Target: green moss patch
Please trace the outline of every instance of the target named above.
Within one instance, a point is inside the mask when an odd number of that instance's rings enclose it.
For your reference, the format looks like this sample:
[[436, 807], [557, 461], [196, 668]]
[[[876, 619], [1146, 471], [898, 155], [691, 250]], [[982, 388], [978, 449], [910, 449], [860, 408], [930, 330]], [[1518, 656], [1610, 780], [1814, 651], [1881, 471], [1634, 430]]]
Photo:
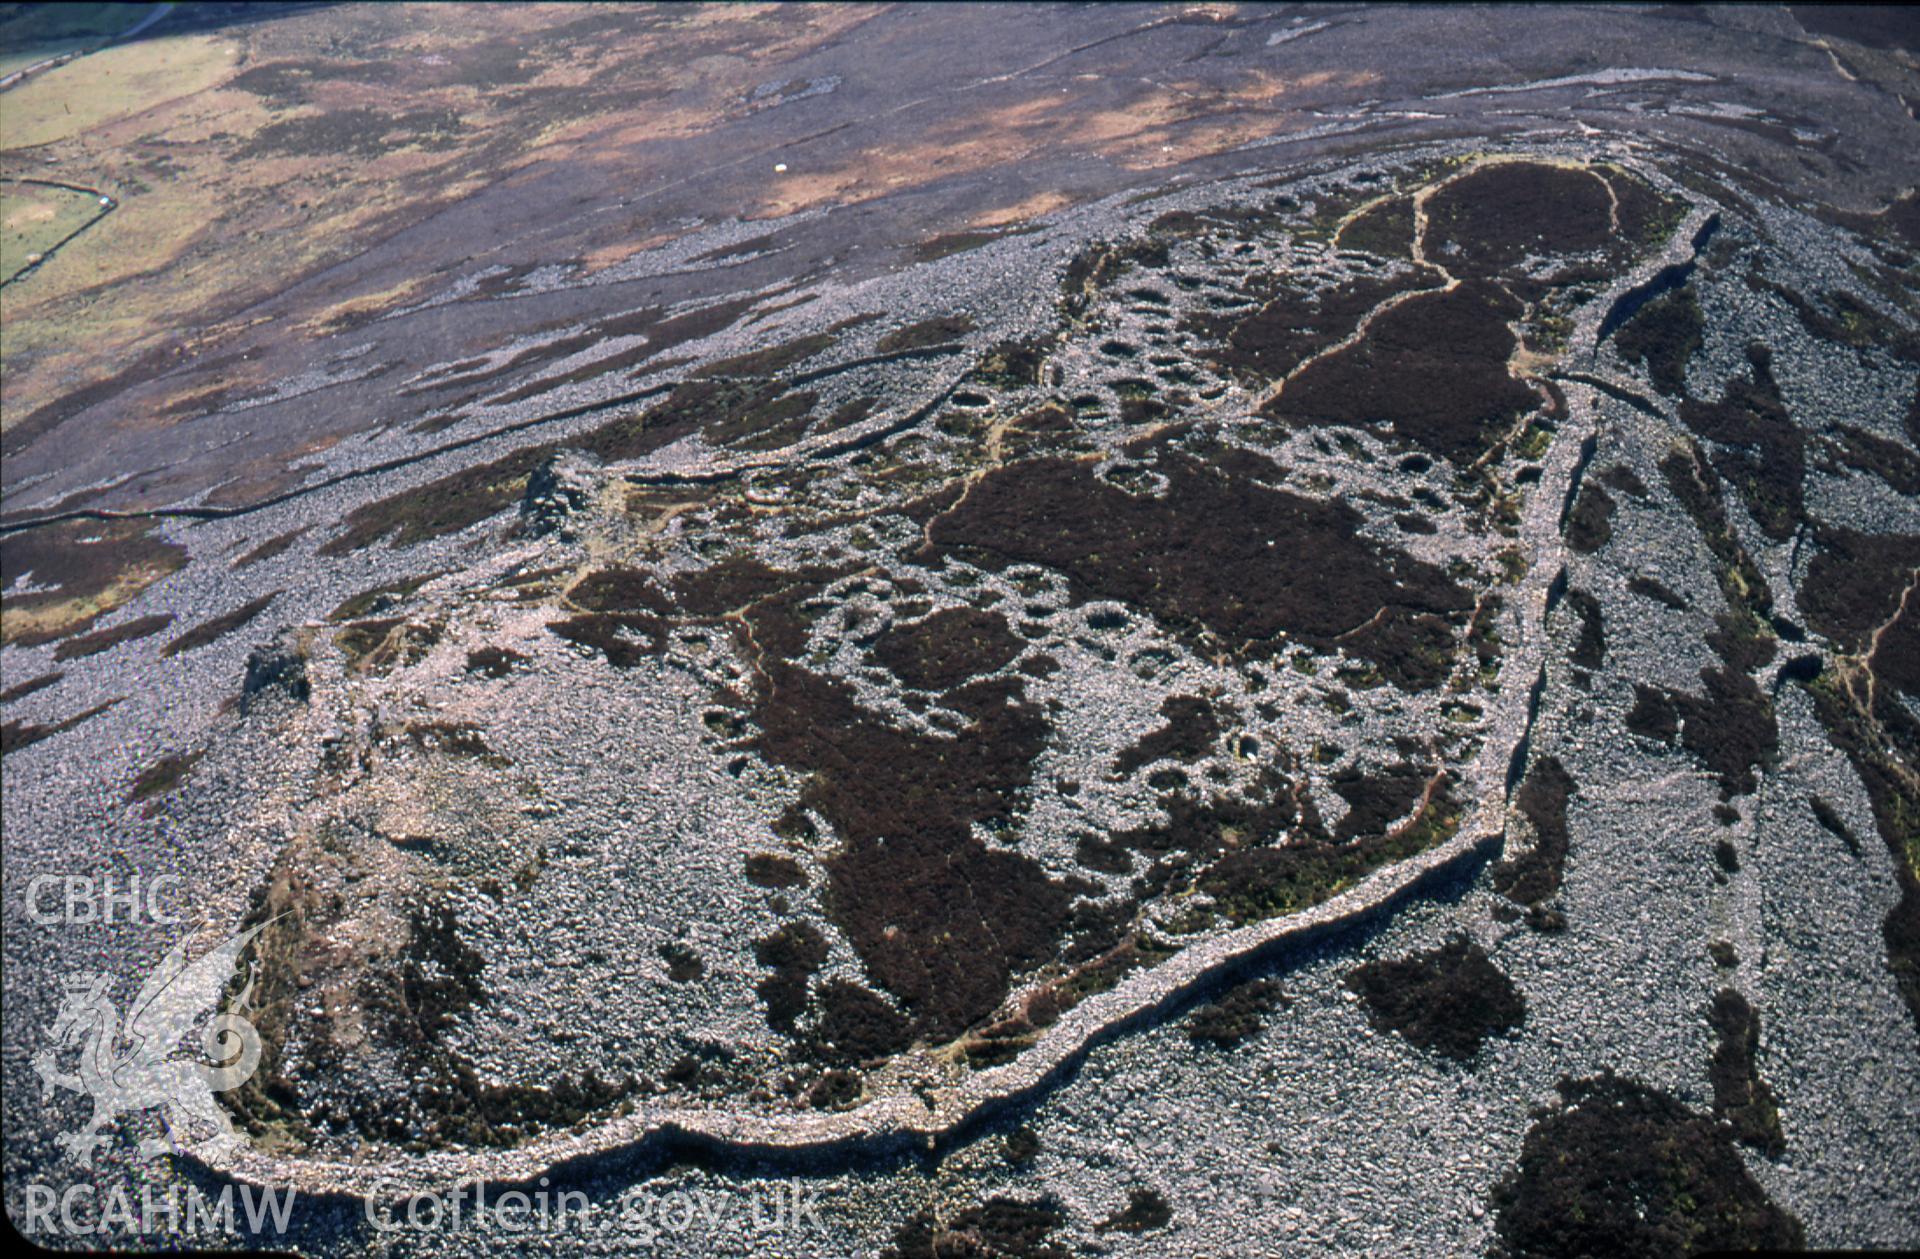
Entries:
[[1200, 888], [1214, 897], [1222, 913], [1237, 924], [1293, 913], [1320, 903], [1352, 886], [1377, 869], [1404, 860], [1447, 840], [1456, 832], [1463, 812], [1450, 793], [1450, 783], [1438, 784], [1413, 819], [1391, 831], [1342, 844], [1313, 839], [1228, 852], [1198, 879]]
[[1866, 790], [1878, 831], [1894, 857], [1899, 898], [1884, 920], [1882, 930], [1895, 983], [1916, 1022], [1920, 1026], [1920, 764], [1920, 725], [1886, 686], [1868, 691], [1863, 678], [1853, 671], [1831, 670], [1803, 683], [1831, 743], [1846, 755]]

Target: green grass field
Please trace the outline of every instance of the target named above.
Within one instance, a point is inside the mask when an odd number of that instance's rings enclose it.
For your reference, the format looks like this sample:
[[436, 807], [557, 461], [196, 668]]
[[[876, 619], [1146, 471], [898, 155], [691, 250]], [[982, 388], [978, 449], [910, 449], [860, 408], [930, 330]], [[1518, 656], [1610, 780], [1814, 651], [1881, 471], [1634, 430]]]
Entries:
[[0, 5], [0, 49], [12, 50], [28, 45], [111, 36], [127, 29], [149, 14], [156, 6], [144, 3], [68, 3], [34, 4], [10, 3]]
[[84, 48], [131, 28], [156, 8], [150, 4], [128, 3], [82, 3], [20, 4], [0, 4], [0, 78], [47, 59]]
[[12, 181], [0, 182], [0, 284], [9, 281], [76, 230], [90, 222], [103, 211], [97, 199], [90, 195]]

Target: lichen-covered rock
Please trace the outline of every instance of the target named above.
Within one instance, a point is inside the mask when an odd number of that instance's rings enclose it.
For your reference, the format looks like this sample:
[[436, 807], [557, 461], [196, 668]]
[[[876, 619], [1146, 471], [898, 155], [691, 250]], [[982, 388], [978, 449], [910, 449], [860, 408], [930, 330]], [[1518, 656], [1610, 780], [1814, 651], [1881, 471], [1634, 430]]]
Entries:
[[297, 628], [284, 629], [271, 640], [258, 646], [249, 654], [241, 697], [243, 711], [252, 709], [265, 695], [276, 695], [303, 704], [310, 700], [311, 686], [307, 669], [309, 636]]
[[534, 536], [556, 534], [564, 540], [572, 540], [577, 534], [576, 518], [587, 510], [604, 482], [596, 461], [578, 450], [556, 450], [531, 472], [519, 510], [525, 532]]

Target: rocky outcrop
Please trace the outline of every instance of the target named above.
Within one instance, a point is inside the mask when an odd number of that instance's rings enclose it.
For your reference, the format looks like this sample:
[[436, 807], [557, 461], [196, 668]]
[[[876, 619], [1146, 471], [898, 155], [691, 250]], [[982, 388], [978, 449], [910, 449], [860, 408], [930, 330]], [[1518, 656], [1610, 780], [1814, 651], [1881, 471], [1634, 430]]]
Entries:
[[250, 711], [264, 696], [275, 695], [305, 705], [312, 691], [307, 671], [308, 634], [299, 628], [286, 628], [271, 640], [258, 646], [249, 654], [241, 696], [241, 711]]
[[572, 540], [577, 534], [576, 518], [589, 508], [603, 482], [598, 463], [582, 452], [562, 449], [554, 452], [531, 473], [520, 507], [520, 515], [525, 531], [534, 536], [556, 534], [564, 540]]

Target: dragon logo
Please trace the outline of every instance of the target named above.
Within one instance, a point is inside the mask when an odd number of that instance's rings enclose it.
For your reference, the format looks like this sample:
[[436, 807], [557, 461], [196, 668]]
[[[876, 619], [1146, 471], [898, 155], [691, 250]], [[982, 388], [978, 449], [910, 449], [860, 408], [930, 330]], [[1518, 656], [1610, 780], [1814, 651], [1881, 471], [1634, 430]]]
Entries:
[[[123, 1025], [107, 994], [112, 977], [92, 972], [69, 975], [66, 996], [49, 1033], [55, 1047], [41, 1050], [31, 1062], [42, 1081], [43, 1102], [59, 1088], [91, 1096], [95, 1111], [86, 1126], [55, 1138], [72, 1159], [91, 1167], [94, 1151], [109, 1139], [103, 1130], [121, 1114], [162, 1106], [169, 1138], [141, 1140], [138, 1153], [147, 1158], [177, 1148], [190, 1148], [200, 1157], [218, 1158], [242, 1141], [212, 1094], [233, 1089], [251, 1077], [260, 1062], [260, 1036], [242, 1013], [255, 983], [252, 964], [244, 988], [226, 1010], [212, 1017], [201, 1030], [198, 1043], [213, 1064], [171, 1055], [202, 1015], [215, 1010], [245, 948], [270, 922], [233, 936], [189, 963], [185, 940], [175, 944], [143, 982]], [[57, 1056], [78, 1047], [78, 1070], [70, 1075], [59, 1070]], [[212, 1133], [193, 1144], [194, 1125]]]

